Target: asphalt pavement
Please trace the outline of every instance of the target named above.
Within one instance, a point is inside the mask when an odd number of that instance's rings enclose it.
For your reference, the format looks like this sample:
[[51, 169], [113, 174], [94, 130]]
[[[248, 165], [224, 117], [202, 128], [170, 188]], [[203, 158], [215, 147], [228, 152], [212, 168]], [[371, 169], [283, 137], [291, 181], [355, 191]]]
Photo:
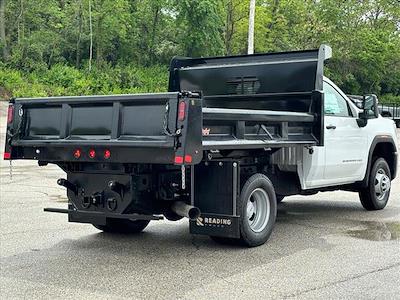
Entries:
[[[8, 162], [0, 161], [0, 299], [58, 298], [63, 299], [170, 299], [184, 298], [197, 299], [265, 299], [269, 298], [324, 299], [400, 299], [400, 178], [394, 180], [389, 205], [383, 211], [367, 212], [361, 207], [357, 194], [346, 192], [321, 193], [309, 197], [297, 196], [289, 197], [279, 206], [277, 224], [271, 237], [267, 244], [252, 249], [216, 244], [207, 237], [189, 235], [187, 222], [154, 221], [138, 236], [113, 235], [102, 233], [90, 225], [68, 223], [65, 215], [42, 212], [44, 207], [66, 207], [66, 195], [64, 189], [57, 186], [56, 180], [66, 175], [56, 166], [38, 167], [35, 161], [13, 161], [13, 176], [10, 180]], [[3, 157], [4, 133], [6, 106], [4, 102], [0, 104], [0, 153]]]

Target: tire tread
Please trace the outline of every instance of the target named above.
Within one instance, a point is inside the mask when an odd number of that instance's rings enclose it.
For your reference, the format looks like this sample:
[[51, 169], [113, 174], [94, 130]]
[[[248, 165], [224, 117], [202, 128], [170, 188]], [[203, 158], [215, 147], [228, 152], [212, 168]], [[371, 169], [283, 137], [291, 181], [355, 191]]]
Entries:
[[260, 181], [264, 183], [267, 187], [266, 191], [271, 199], [271, 213], [273, 221], [270, 227], [266, 229], [263, 236], [258, 236], [247, 231], [244, 226], [244, 218], [239, 219], [241, 223], [240, 230], [241, 237], [240, 239], [243, 244], [249, 247], [253, 247], [261, 245], [265, 243], [268, 239], [272, 232], [276, 218], [277, 210], [276, 194], [272, 183], [268, 177], [263, 174], [258, 173], [253, 175], [247, 180], [242, 189], [240, 199], [237, 204], [238, 205], [237, 210], [240, 214], [243, 210], [243, 205], [247, 205], [247, 199], [243, 197], [247, 190], [250, 189], [250, 186]]
[[362, 205], [365, 209], [369, 211], [380, 210], [384, 208], [389, 200], [389, 195], [384, 203], [378, 202], [375, 198], [374, 184], [376, 171], [379, 165], [386, 169], [390, 178], [391, 178], [390, 169], [385, 159], [381, 157], [373, 157], [373, 163], [371, 167], [371, 171], [369, 175], [368, 182], [368, 186], [359, 190], [359, 195], [360, 201]]

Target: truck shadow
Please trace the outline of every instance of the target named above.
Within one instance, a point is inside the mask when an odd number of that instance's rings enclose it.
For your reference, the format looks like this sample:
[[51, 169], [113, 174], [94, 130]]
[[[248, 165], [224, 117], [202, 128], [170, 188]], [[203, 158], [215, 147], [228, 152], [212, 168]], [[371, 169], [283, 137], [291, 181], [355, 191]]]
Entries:
[[[193, 236], [189, 235], [187, 222], [171, 223], [172, 222], [153, 223], [140, 235], [116, 235], [93, 231], [76, 239], [66, 239], [47, 249], [37, 249], [14, 256], [1, 259], [2, 276], [21, 279], [44, 284], [49, 284], [68, 288], [100, 291], [104, 285], [118, 294], [123, 292], [127, 284], [134, 285], [138, 293], [157, 293], [161, 297], [170, 297], [168, 285], [173, 286], [175, 290], [184, 290], [198, 288], [199, 281], [204, 284], [254, 268], [310, 248], [326, 251], [331, 251], [337, 245], [328, 243], [327, 236], [339, 234], [351, 239], [347, 231], [365, 225], [366, 219], [379, 219], [382, 212], [368, 213], [353, 203], [344, 202], [300, 201], [289, 201], [279, 206], [276, 228], [267, 244], [256, 248], [245, 248], [234, 245], [220, 245], [203, 236]], [[399, 215], [400, 208], [392, 207], [389, 211], [385, 211], [385, 217]]]

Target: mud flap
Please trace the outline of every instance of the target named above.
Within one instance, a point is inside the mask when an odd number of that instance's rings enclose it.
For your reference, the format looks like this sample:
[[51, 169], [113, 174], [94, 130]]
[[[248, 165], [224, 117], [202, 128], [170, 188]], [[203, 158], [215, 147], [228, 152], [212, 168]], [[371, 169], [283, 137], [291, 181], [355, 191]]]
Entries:
[[236, 238], [240, 238], [239, 223], [239, 217], [230, 215], [207, 214], [203, 214], [195, 221], [190, 221], [190, 233], [194, 234], [198, 234], [223, 237]]
[[238, 196], [239, 178], [239, 163], [231, 161], [221, 161], [219, 162], [212, 162], [202, 163], [192, 167], [192, 174], [191, 185], [192, 204], [200, 209], [202, 213], [200, 217], [195, 221], [190, 221], [190, 233], [233, 238], [240, 238], [239, 224], [240, 218], [237, 214], [236, 209], [236, 200]]

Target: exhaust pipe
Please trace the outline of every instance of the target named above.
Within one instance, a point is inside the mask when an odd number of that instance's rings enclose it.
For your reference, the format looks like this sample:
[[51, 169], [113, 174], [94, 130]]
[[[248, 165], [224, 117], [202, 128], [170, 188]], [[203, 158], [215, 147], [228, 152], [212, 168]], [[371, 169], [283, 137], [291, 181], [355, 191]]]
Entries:
[[201, 212], [199, 208], [189, 205], [181, 201], [177, 201], [172, 204], [171, 208], [173, 212], [180, 216], [189, 218], [191, 220], [195, 220], [199, 217], [200, 217]]

